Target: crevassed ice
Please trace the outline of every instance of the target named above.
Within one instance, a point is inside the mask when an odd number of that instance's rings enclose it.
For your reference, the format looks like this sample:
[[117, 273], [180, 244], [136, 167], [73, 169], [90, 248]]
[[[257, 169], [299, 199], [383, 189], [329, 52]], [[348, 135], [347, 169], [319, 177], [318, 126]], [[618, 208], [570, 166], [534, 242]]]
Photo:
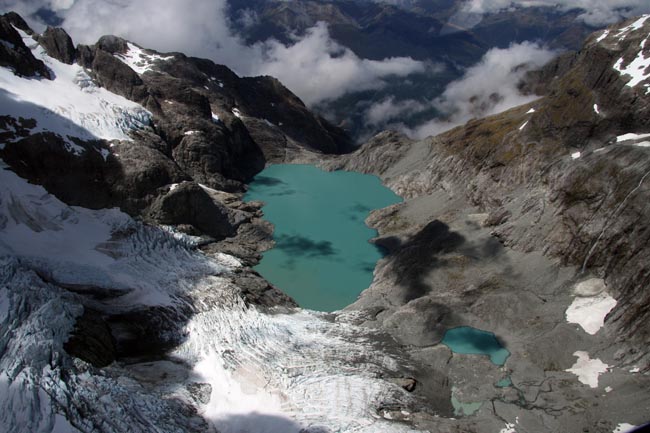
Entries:
[[[50, 432], [57, 426], [65, 426], [62, 415], [73, 425], [88, 431], [99, 425], [108, 432], [192, 431], [192, 415], [180, 409], [176, 400], [195, 405], [183, 390], [189, 383], [204, 382], [212, 385], [208, 403], [198, 407], [200, 414], [222, 432], [285, 433], [314, 430], [318, 427], [344, 432], [411, 432], [405, 424], [391, 423], [375, 411], [380, 404], [411, 410], [414, 398], [400, 387], [381, 378], [393, 375], [404, 361], [381, 350], [372, 330], [355, 326], [352, 319], [342, 315], [333, 323], [320, 314], [298, 310], [292, 314], [268, 315], [244, 304], [239, 295], [240, 289], [226, 277], [240, 263], [224, 254], [210, 259], [162, 229], [144, 226], [117, 210], [91, 210], [69, 206], [7, 170], [0, 170], [0, 330], [0, 398], [0, 424], [11, 431]], [[189, 304], [193, 311], [175, 331], [185, 340], [172, 355], [195, 372], [159, 393], [129, 377], [127, 371], [116, 364], [101, 374], [67, 355], [62, 346], [82, 310], [77, 296], [43, 280], [45, 274], [49, 281], [120, 289], [125, 295], [95, 305], [113, 311], [129, 311], [138, 306], [164, 306], [178, 312], [180, 319]]]

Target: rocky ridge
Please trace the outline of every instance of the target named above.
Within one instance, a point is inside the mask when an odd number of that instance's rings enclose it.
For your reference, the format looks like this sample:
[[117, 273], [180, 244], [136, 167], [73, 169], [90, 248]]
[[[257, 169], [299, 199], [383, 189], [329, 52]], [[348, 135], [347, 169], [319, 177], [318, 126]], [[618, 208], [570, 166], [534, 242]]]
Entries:
[[[640, 17], [591, 35], [580, 52], [566, 54], [531, 76], [521, 86], [546, 93], [535, 102], [483, 119], [477, 119], [440, 135], [417, 142], [390, 131], [379, 134], [354, 153], [323, 164], [327, 167], [373, 173], [406, 199], [405, 203], [372, 213], [368, 221], [381, 235], [374, 241], [391, 251], [378, 265], [372, 285], [351, 308], [373, 313], [366, 324], [387, 330], [429, 369], [426, 376], [448, 376], [452, 393], [461, 402], [484, 402], [474, 417], [466, 419], [469, 431], [496, 431], [490, 424], [495, 416], [513, 428], [525, 431], [613, 431], [619, 419], [630, 417], [641, 423], [650, 403], [644, 389], [650, 368], [648, 300], [647, 227], [650, 162], [647, 145], [649, 97], [650, 17]], [[512, 353], [505, 370], [514, 383], [513, 387], [494, 388], [503, 371], [474, 363], [471, 367], [439, 343], [448, 328], [465, 325], [492, 330]], [[605, 319], [604, 329], [594, 333], [569, 325], [570, 304], [582, 296], [596, 296], [608, 292], [617, 302]], [[610, 365], [603, 388], [627, 390], [618, 396], [568, 384], [565, 371], [573, 365], [579, 350]], [[579, 287], [601, 281], [594, 293], [584, 295]], [[442, 421], [429, 428], [436, 431], [448, 431]], [[625, 410], [625, 400], [634, 401], [634, 410]], [[630, 385], [639, 380], [641, 389]]]
[[[3, 139], [8, 142], [1, 151], [3, 159], [22, 176], [40, 183], [70, 204], [99, 208], [117, 206], [133, 215], [142, 215], [160, 222], [194, 225], [201, 216], [161, 213], [166, 207], [153, 202], [166, 201], [177, 202], [180, 194], [188, 196], [186, 200], [209, 200], [202, 188], [182, 188], [166, 199], [171, 185], [188, 181], [215, 189], [233, 192], [242, 191], [243, 183], [264, 167], [265, 163], [282, 161], [289, 150], [306, 147], [316, 151], [339, 153], [349, 149], [350, 143], [344, 132], [309, 112], [299, 99], [272, 77], [239, 78], [227, 68], [202, 59], [190, 58], [178, 53], [162, 55], [113, 36], [102, 37], [94, 46], [75, 45], [62, 28], [49, 28], [41, 35], [35, 35], [18, 15], [10, 13], [0, 19], [7, 44], [1, 46], [3, 64], [11, 64], [18, 73], [52, 78], [42, 61], [33, 57], [17, 29], [32, 36], [47, 56], [67, 64], [77, 64], [84, 68], [96, 85], [139, 104], [150, 112], [150, 125], [131, 132], [132, 139], [110, 143], [75, 139], [76, 144], [84, 149], [103, 148], [108, 153], [105, 158], [93, 150], [74, 155], [66, 151], [66, 137], [46, 132], [38, 134], [29, 133], [34, 126], [20, 120], [3, 116]], [[201, 230], [218, 238], [235, 230], [236, 226], [223, 229], [203, 225]]]

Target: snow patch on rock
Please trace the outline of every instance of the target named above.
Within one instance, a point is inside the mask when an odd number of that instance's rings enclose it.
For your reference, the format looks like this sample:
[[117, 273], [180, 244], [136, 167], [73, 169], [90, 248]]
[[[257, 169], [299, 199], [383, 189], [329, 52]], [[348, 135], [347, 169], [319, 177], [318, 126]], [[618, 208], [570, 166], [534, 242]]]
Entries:
[[619, 423], [612, 433], [626, 433], [637, 427], [637, 426], [627, 423]]
[[640, 133], [642, 134], [634, 133], [628, 133], [617, 136], [616, 141], [618, 143], [626, 141], [637, 140], [639, 140], [650, 137], [650, 133]]
[[650, 18], [650, 15], [643, 15], [628, 26], [622, 28], [616, 33], [615, 37], [621, 39], [622, 39], [630, 33], [640, 29], [644, 26], [645, 22]]
[[616, 306], [617, 301], [604, 291], [605, 285], [603, 279], [589, 279], [576, 285], [574, 291], [576, 297], [566, 311], [566, 320], [570, 323], [575, 323], [581, 326], [587, 334], [594, 335], [604, 326], [605, 316]]
[[129, 42], [127, 43], [128, 49], [126, 53], [115, 54], [116, 57], [140, 75], [150, 70], [152, 70], [156, 63], [166, 61], [173, 59], [173, 56], [164, 57], [153, 53], [148, 53], [141, 48]]
[[[650, 55], [647, 59], [642, 48], [637, 55], [637, 57], [625, 66], [623, 67], [624, 59], [620, 58], [613, 67], [622, 75], [627, 75], [632, 78], [625, 85], [633, 88], [650, 78]], [[645, 84], [642, 86], [649, 90], [650, 90], [650, 84]]]
[[576, 351], [574, 354], [578, 359], [572, 367], [566, 371], [575, 374], [580, 382], [593, 388], [598, 388], [598, 383], [599, 375], [607, 371], [609, 366], [598, 359], [590, 359], [589, 354], [583, 351]]
[[609, 30], [605, 29], [602, 34], [596, 39], [596, 43], [598, 43], [605, 39], [609, 34]]
[[516, 429], [515, 428], [515, 424], [510, 423], [506, 423], [505, 427], [498, 432], [501, 433], [517, 433]]

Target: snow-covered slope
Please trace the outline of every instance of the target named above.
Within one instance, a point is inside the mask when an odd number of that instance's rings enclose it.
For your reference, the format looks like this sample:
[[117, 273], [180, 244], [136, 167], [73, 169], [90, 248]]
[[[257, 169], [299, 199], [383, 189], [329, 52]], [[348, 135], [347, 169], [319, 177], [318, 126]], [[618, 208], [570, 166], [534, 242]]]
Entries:
[[[85, 140], [99, 139], [114, 140], [129, 140], [129, 131], [145, 127], [150, 124], [151, 114], [139, 105], [95, 85], [82, 66], [65, 64], [47, 55], [41, 46], [23, 31], [17, 29], [36, 58], [42, 60], [53, 73], [55, 79], [51, 80], [40, 77], [22, 77], [15, 75], [11, 69], [0, 66], [0, 115], [10, 115], [16, 118], [36, 119], [37, 123], [32, 133], [47, 131], [59, 134], [64, 138], [75, 137]], [[75, 152], [82, 152], [82, 148], [67, 140], [69, 149]]]
[[[408, 411], [415, 401], [405, 390], [383, 378], [398, 369], [401, 360], [378, 351], [372, 331], [346, 323], [355, 318], [342, 316], [334, 323], [311, 311], [268, 315], [243, 304], [238, 289], [226, 276], [239, 264], [225, 254], [209, 258], [160, 228], [146, 227], [115, 209], [92, 211], [63, 204], [39, 186], [31, 185], [6, 168], [0, 170], [0, 324], [0, 423], [10, 432], [69, 431], [67, 422], [81, 431], [191, 431], [203, 425], [203, 419], [191, 414], [192, 406], [220, 432], [260, 432], [289, 433], [317, 427], [324, 431], [410, 431], [406, 426], [388, 422], [376, 408], [398, 407]], [[163, 307], [176, 313], [176, 330], [169, 340], [184, 340], [166, 360], [130, 365], [115, 364], [101, 371], [67, 354], [63, 346], [78, 317], [90, 306], [106, 315], [128, 312], [146, 311], [147, 307]], [[62, 289], [68, 286], [113, 289], [113, 296], [100, 300]], [[197, 401], [189, 390], [210, 384], [205, 399]], [[165, 372], [171, 379], [159, 379]]]

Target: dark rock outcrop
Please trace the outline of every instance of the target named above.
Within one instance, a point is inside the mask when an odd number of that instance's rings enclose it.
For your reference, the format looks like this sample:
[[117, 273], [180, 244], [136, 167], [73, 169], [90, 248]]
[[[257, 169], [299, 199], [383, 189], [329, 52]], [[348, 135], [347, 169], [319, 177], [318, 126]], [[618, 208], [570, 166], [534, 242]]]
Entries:
[[66, 64], [73, 64], [76, 58], [76, 50], [70, 36], [61, 28], [48, 27], [44, 33], [37, 39], [48, 55]]
[[284, 134], [292, 140], [307, 147], [324, 153], [335, 154], [347, 153], [353, 149], [353, 144], [341, 129], [335, 127], [319, 116], [313, 115], [299, 98], [292, 93], [275, 78], [267, 76], [242, 78], [237, 90], [238, 94], [237, 102], [240, 109], [245, 115], [264, 120], [278, 126]]
[[10, 24], [19, 29], [31, 36], [35, 34], [33, 30], [29, 26], [20, 15], [15, 12], [11, 11], [3, 15], [3, 18], [7, 20], [9, 24]]
[[7, 143], [0, 154], [5, 163], [9, 164], [18, 175], [34, 183], [42, 185], [50, 192], [66, 203], [96, 209], [115, 206], [117, 204], [110, 187], [121, 174], [121, 168], [115, 159], [110, 157], [105, 161], [100, 152], [106, 146], [102, 141], [90, 142], [77, 141], [77, 145], [84, 149], [81, 154], [74, 154], [67, 150], [65, 140], [54, 133], [31, 134], [14, 142]]
[[87, 362], [98, 368], [106, 366], [112, 363], [116, 358], [116, 342], [107, 323], [102, 317], [100, 312], [85, 308], [83, 314], [78, 318], [74, 329], [70, 335], [68, 340], [64, 345], [64, 349], [71, 355]]
[[147, 108], [145, 101], [148, 95], [148, 90], [137, 73], [124, 63], [109, 53], [101, 49], [96, 49], [90, 67], [98, 84], [103, 87], [112, 92], [125, 97], [136, 102], [141, 103]]
[[242, 221], [237, 221], [228, 209], [220, 203], [214, 200], [198, 184], [191, 182], [183, 182], [167, 193], [156, 200], [149, 208], [146, 217], [161, 224], [176, 225], [187, 224], [217, 239], [235, 235], [237, 226]]
[[29, 77], [34, 76], [38, 76], [50, 79], [52, 78], [49, 70], [42, 61], [35, 58], [30, 50], [25, 44], [22, 38], [14, 27], [14, 23], [18, 23], [20, 27], [29, 28], [19, 16], [10, 13], [0, 16], [0, 50], [0, 66], [12, 68], [16, 74]]

